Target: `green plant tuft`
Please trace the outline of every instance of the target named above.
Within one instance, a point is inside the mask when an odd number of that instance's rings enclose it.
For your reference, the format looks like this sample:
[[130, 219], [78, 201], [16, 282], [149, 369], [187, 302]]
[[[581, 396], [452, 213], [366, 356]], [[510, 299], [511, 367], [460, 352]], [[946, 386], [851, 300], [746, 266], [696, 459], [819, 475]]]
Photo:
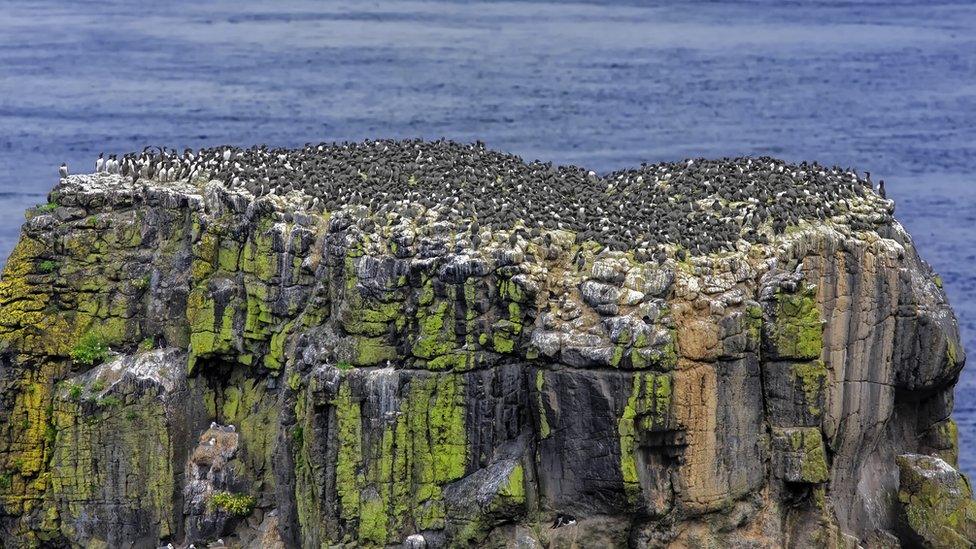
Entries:
[[108, 355], [109, 349], [104, 337], [99, 334], [93, 332], [89, 332], [82, 337], [71, 351], [71, 357], [77, 363], [90, 366], [93, 366], [103, 362]]
[[209, 499], [209, 504], [212, 509], [216, 509], [223, 510], [235, 516], [242, 517], [246, 517], [251, 514], [256, 504], [256, 499], [250, 495], [220, 491], [212, 494]]
[[352, 370], [353, 366], [350, 362], [346, 361], [339, 361], [336, 366], [339, 370], [344, 371]]
[[45, 260], [40, 263], [38, 267], [40, 272], [45, 273], [50, 273], [56, 270], [58, 265], [55, 261], [49, 260]]
[[150, 351], [154, 349], [154, 341], [152, 337], [147, 337], [140, 342], [138, 346], [138, 351], [142, 352], [146, 352]]
[[133, 285], [135, 289], [142, 291], [148, 288], [151, 282], [151, 276], [147, 274], [144, 276], [133, 281]]
[[68, 395], [71, 400], [75, 401], [79, 401], [83, 391], [83, 385], [73, 383], [68, 385]]
[[37, 210], [44, 212], [51, 212], [58, 208], [58, 204], [54, 202], [49, 202], [42, 205], [36, 205]]
[[122, 405], [122, 400], [116, 396], [108, 396], [97, 400], [97, 405], [101, 407], [114, 407]]

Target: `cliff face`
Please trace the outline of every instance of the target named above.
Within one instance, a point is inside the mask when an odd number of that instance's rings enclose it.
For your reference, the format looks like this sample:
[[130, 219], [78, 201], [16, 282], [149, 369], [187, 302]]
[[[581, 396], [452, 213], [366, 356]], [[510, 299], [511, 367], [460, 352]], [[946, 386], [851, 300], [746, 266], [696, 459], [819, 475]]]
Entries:
[[[965, 543], [972, 538], [968, 485], [955, 473], [956, 445], [951, 391], [964, 362], [955, 320], [936, 276], [921, 260], [901, 226], [887, 219], [872, 231], [854, 231], [839, 223], [799, 223], [767, 245], [738, 244], [736, 251], [645, 262], [559, 230], [517, 234], [507, 229], [484, 230], [476, 244], [459, 238], [448, 224], [416, 217], [383, 226], [363, 219], [359, 205], [320, 215], [274, 195], [256, 198], [215, 181], [130, 183], [115, 175], [67, 177], [51, 195], [52, 206], [32, 210], [0, 283], [0, 546], [151, 546], [216, 540], [255, 547], [328, 545], [487, 546], [885, 546]], [[884, 208], [886, 203], [870, 196], [862, 208]]]

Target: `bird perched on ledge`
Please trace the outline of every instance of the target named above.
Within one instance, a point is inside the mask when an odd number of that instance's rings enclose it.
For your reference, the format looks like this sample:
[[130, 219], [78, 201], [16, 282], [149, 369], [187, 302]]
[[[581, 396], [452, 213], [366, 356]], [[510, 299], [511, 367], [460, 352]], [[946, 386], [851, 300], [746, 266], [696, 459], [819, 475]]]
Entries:
[[574, 516], [566, 514], [557, 514], [555, 519], [550, 529], [558, 528], [564, 526], [571, 526], [576, 524], [578, 522]]
[[64, 179], [68, 177], [69, 174], [68, 169], [66, 163], [62, 163], [59, 168], [59, 172], [60, 178]]

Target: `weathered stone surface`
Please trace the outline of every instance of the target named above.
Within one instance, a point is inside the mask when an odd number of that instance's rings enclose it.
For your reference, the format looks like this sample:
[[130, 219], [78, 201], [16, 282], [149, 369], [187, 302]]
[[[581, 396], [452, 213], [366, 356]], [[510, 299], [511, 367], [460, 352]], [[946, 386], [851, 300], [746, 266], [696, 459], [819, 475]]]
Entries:
[[[261, 197], [208, 180], [130, 183], [111, 175], [69, 177], [52, 193], [53, 211], [33, 211], [0, 279], [0, 544], [6, 546], [199, 546], [220, 537], [239, 546], [444, 546], [587, 547], [595, 546], [868, 547], [968, 539], [968, 485], [951, 467], [958, 447], [951, 413], [953, 385], [965, 361], [954, 317], [929, 267], [920, 260], [907, 234], [893, 221], [862, 231], [828, 221], [791, 227], [765, 245], [744, 242], [720, 254], [645, 261], [634, 253], [604, 249], [565, 230], [500, 227], [474, 229], [414, 212], [377, 222], [355, 204], [324, 213], [307, 209], [301, 191]], [[889, 207], [868, 197], [855, 208]]]
[[898, 498], [903, 507], [908, 526], [917, 541], [927, 546], [941, 548], [971, 547], [976, 545], [976, 502], [972, 498], [972, 490], [967, 480], [949, 464], [937, 457], [913, 454], [906, 454], [897, 457], [900, 482]]
[[828, 481], [828, 463], [820, 429], [812, 427], [801, 428], [781, 428], [773, 430], [773, 467], [775, 475], [787, 482], [813, 484], [822, 483]]

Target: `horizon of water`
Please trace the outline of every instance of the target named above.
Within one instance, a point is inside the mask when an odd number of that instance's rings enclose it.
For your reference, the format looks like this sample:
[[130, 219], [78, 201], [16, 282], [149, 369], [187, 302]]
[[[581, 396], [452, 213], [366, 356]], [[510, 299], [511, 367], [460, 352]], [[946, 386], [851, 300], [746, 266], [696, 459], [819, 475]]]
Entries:
[[[449, 138], [468, 142], [476, 140], [526, 158], [581, 165], [603, 172], [649, 162], [706, 156], [766, 155], [858, 167], [886, 180], [900, 220], [912, 234], [921, 254], [940, 274], [958, 316], [966, 350], [976, 352], [976, 122], [976, 7], [972, 2], [886, 2], [737, 0], [726, 2], [586, 2], [370, 1], [351, 4], [293, 0], [272, 3], [196, 2], [5, 0], [0, 5], [0, 266], [16, 241], [25, 207], [44, 202], [63, 160], [73, 172], [91, 171], [96, 154], [137, 151], [148, 145], [195, 148], [222, 144], [296, 146], [309, 142], [395, 137]], [[955, 418], [960, 426], [962, 469], [976, 474], [976, 374], [967, 367], [956, 390]]]

